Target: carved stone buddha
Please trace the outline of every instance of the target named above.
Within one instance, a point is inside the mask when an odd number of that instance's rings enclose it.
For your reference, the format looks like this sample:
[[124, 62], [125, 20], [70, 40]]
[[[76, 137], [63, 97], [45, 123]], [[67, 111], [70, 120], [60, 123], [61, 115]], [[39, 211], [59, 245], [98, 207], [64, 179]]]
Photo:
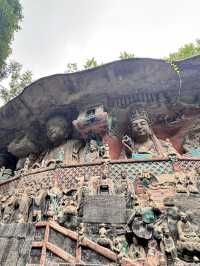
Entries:
[[147, 116], [145, 112], [141, 113], [137, 112], [133, 113], [130, 120], [131, 126], [131, 133], [132, 133], [131, 137], [127, 136], [127, 135], [123, 137], [122, 142], [125, 147], [126, 156], [129, 158], [140, 159], [146, 159], [161, 156], [166, 156], [170, 154], [177, 154], [176, 150], [172, 147], [171, 143], [158, 139], [155, 135], [149, 124], [149, 121]]
[[53, 146], [53, 148], [48, 151], [45, 155], [42, 161], [42, 166], [46, 166], [49, 162], [55, 162], [57, 161], [62, 162], [65, 164], [71, 164], [79, 162], [79, 152], [82, 146], [82, 143], [78, 140], [72, 139], [68, 139], [71, 132], [71, 126], [68, 122], [65, 117], [61, 115], [58, 115], [53, 117], [48, 120], [46, 126], [47, 132], [47, 136], [49, 140]]
[[195, 250], [199, 252], [200, 250], [200, 239], [198, 234], [198, 230], [188, 219], [188, 217], [186, 213], [181, 213], [180, 215], [180, 219], [177, 224], [178, 235], [179, 239], [177, 243], [178, 245], [178, 249], [182, 250], [185, 249], [189, 250], [190, 251], [195, 251]]

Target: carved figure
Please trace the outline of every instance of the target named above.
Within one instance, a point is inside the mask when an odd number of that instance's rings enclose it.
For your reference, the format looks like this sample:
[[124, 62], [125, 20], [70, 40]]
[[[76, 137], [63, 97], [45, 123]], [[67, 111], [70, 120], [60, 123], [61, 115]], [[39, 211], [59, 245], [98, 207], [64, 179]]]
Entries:
[[121, 194], [125, 196], [127, 204], [127, 208], [131, 208], [133, 207], [133, 203], [134, 193], [131, 191], [134, 191], [134, 188], [128, 177], [127, 171], [123, 170], [122, 169], [119, 182], [117, 183], [117, 187], [116, 192], [117, 194]]
[[103, 158], [105, 160], [110, 160], [109, 145], [108, 144], [104, 144], [102, 148]]
[[180, 219], [177, 224], [177, 228], [178, 232], [179, 241], [177, 241], [178, 247], [181, 250], [186, 249], [190, 251], [200, 251], [200, 239], [198, 234], [197, 233], [195, 228], [188, 219], [188, 217], [185, 213], [181, 213], [180, 215]]
[[98, 194], [108, 194], [112, 195], [113, 193], [113, 184], [112, 180], [109, 176], [109, 171], [107, 163], [106, 165], [105, 163], [102, 175], [99, 182]]
[[153, 228], [153, 224], [155, 220], [154, 207], [153, 207], [150, 202], [150, 207], [145, 207], [143, 208], [139, 206], [137, 206], [133, 209], [132, 213], [127, 222], [128, 228], [130, 228], [133, 233], [138, 237], [146, 239], [150, 239], [152, 236]]
[[29, 210], [31, 203], [31, 199], [28, 194], [28, 190], [26, 188], [22, 193], [18, 194], [18, 197], [17, 202], [19, 206], [19, 212], [17, 222], [20, 223], [24, 223], [28, 222]]
[[179, 193], [185, 193], [187, 192], [185, 179], [185, 175], [184, 173], [179, 171], [179, 173], [178, 171], [175, 175], [176, 181], [176, 192]]
[[77, 206], [74, 200], [72, 198], [66, 206], [64, 210], [64, 213], [70, 215], [76, 215], [77, 213]]
[[[131, 119], [131, 125], [132, 137], [127, 136], [127, 135], [123, 137], [122, 142], [124, 144], [126, 153], [127, 156], [133, 158], [137, 159], [138, 158], [150, 158], [158, 156], [164, 156], [168, 155], [169, 150], [170, 150], [170, 154], [171, 153], [173, 149], [173, 153], [177, 154], [177, 153], [170, 143], [162, 140], [158, 140], [149, 125], [149, 122], [146, 114], [144, 113], [140, 113], [136, 112], [132, 114]], [[169, 149], [169, 145], [171, 148]]]
[[191, 193], [195, 193], [193, 194], [199, 193], [197, 186], [196, 173], [196, 172], [194, 169], [193, 171], [181, 172], [177, 172], [175, 176], [176, 176], [176, 189], [177, 193], [187, 193], [189, 195]]
[[173, 238], [170, 236], [170, 232], [168, 228], [166, 227], [164, 228], [163, 229], [163, 233], [161, 245], [161, 249], [164, 255], [165, 253], [166, 257], [171, 257], [173, 262], [175, 262], [175, 260], [177, 256], [176, 246], [175, 246]]
[[143, 246], [139, 245], [137, 238], [134, 236], [132, 239], [132, 243], [129, 248], [128, 254], [129, 258], [133, 260], [144, 259], [146, 258], [146, 254], [144, 249]]
[[167, 228], [168, 224], [168, 218], [166, 213], [165, 210], [162, 210], [162, 212], [160, 216], [155, 222], [153, 226], [153, 231], [155, 239], [160, 241], [161, 240], [162, 240], [164, 229]]
[[153, 174], [148, 171], [145, 170], [141, 172], [139, 176], [140, 178], [140, 180], [142, 184], [145, 188], [153, 188], [154, 190], [155, 186], [157, 189], [157, 184], [158, 182], [156, 178]]
[[84, 223], [80, 223], [78, 233], [78, 245], [80, 245], [83, 240], [85, 236], [85, 228]]
[[106, 228], [105, 229], [105, 224], [100, 224], [99, 235], [99, 239], [98, 237], [97, 242], [98, 244], [111, 249], [112, 247], [112, 241], [108, 238], [108, 234]]
[[71, 131], [71, 126], [67, 121], [65, 117], [60, 115], [58, 115], [53, 117], [48, 120], [46, 125], [47, 129], [47, 135], [49, 140], [55, 148], [49, 150], [45, 155], [42, 161], [42, 165], [45, 166], [51, 162], [51, 163], [55, 162], [61, 162], [65, 164], [71, 164], [76, 163], [80, 161], [79, 154], [82, 144], [79, 140], [72, 139], [68, 139], [69, 135]]
[[40, 184], [36, 184], [38, 185], [35, 185], [35, 189], [33, 197], [33, 211], [32, 215], [33, 217], [33, 221], [40, 221], [42, 219], [42, 215], [45, 208], [46, 201], [47, 191], [42, 188]]
[[50, 183], [50, 188], [48, 192], [48, 194], [50, 201], [48, 211], [48, 216], [50, 219], [57, 220], [58, 216], [59, 214], [60, 216], [61, 206], [60, 204], [63, 194], [59, 186], [57, 181], [54, 181], [51, 185]]
[[100, 159], [100, 148], [96, 140], [91, 139], [91, 141], [90, 139], [88, 143], [87, 141], [85, 148], [84, 149], [84, 162], [89, 163], [97, 161]]
[[5, 224], [13, 222], [12, 221], [12, 219], [14, 215], [16, 204], [16, 199], [15, 192], [13, 191], [9, 191], [7, 196], [6, 194], [2, 199], [2, 211], [3, 209], [2, 223], [6, 223]]
[[114, 239], [113, 244], [113, 251], [117, 253], [117, 262], [120, 264], [122, 261], [122, 259], [128, 257], [128, 244], [125, 238], [123, 237], [118, 238]]
[[197, 186], [196, 173], [196, 171], [194, 170], [192, 171], [190, 171], [186, 172], [186, 185], [188, 193], [188, 194], [191, 193], [195, 193], [193, 194], [199, 193]]
[[154, 266], [158, 266], [162, 265], [163, 266], [167, 266], [167, 263], [165, 259], [163, 254], [158, 250], [157, 242], [154, 240], [150, 240], [148, 243], [148, 248], [147, 257], [148, 265]]

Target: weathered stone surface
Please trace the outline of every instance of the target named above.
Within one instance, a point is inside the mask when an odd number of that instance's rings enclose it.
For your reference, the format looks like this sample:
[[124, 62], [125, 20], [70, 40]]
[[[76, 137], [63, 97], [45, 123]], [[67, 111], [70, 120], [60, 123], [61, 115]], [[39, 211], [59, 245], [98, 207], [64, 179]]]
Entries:
[[116, 224], [121, 223], [125, 223], [126, 213], [126, 205], [124, 197], [118, 196], [112, 196], [108, 195], [102, 196], [103, 195], [99, 195], [95, 196], [87, 196], [84, 202], [83, 220], [84, 222], [97, 223], [112, 223]]
[[32, 242], [34, 237], [34, 225], [32, 224], [16, 224], [2, 225], [1, 223], [0, 228], [0, 265], [3, 266], [12, 266], [10, 265], [23, 266], [27, 264], [25, 263], [28, 263], [30, 255], [31, 245]]

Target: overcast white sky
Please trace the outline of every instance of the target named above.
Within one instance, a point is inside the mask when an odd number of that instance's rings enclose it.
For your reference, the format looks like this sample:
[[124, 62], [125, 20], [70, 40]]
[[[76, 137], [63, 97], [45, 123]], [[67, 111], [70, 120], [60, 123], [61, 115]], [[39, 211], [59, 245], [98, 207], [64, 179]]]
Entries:
[[184, 44], [189, 42], [193, 42], [200, 37], [200, 0], [83, 0], [21, 0], [24, 17], [22, 24], [22, 30], [16, 33], [13, 43], [13, 52], [10, 58], [15, 59], [24, 65], [24, 69], [32, 70], [35, 79], [48, 75], [58, 73], [63, 73], [68, 62], [76, 62], [81, 65], [85, 62], [87, 58], [95, 57], [99, 63], [112, 61], [117, 59], [121, 51], [125, 51], [134, 53], [136, 57], [142, 57], [161, 58], [176, 50]]

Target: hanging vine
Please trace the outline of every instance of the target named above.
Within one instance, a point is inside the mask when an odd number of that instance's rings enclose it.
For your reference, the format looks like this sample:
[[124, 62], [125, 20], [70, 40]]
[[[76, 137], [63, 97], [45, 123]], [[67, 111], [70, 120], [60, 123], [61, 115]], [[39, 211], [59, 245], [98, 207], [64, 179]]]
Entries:
[[171, 58], [168, 58], [164, 61], [169, 64], [173, 71], [175, 72], [179, 79], [179, 91], [178, 95], [180, 99], [181, 94], [182, 84], [181, 69], [179, 67]]

